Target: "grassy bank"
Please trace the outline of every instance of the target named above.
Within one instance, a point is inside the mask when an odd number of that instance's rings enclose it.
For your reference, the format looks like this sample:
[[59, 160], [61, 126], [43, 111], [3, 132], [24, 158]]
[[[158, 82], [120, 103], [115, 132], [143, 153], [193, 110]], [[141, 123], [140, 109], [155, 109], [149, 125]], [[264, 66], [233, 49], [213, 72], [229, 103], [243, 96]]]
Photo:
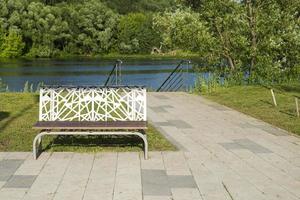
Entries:
[[114, 53], [103, 55], [94, 56], [96, 57], [108, 59], [148, 59], [185, 59], [198, 58], [199, 56], [198, 54], [194, 53], [181, 52], [178, 52], [174, 53], [156, 54], [122, 54]]
[[[42, 59], [113, 59], [111, 60], [121, 59], [125, 60], [129, 59], [137, 59], [141, 60], [146, 59], [144, 60], [155, 59], [186, 59], [199, 58], [199, 55], [195, 53], [179, 51], [177, 52], [172, 52], [161, 54], [130, 54], [110, 53], [106, 54], [84, 55], [68, 54], [64, 53], [50, 58], [38, 58], [27, 56], [23, 56], [19, 58], [27, 60]], [[0, 58], [0, 60], [7, 60], [4, 58]]]
[[269, 89], [261, 86], [237, 86], [226, 88], [219, 88], [215, 91], [209, 94], [202, 95], [207, 98], [216, 102], [227, 106], [244, 113], [269, 123], [293, 133], [300, 135], [300, 118], [296, 118], [295, 96], [299, 96], [297, 97], [300, 98], [300, 84], [292, 84], [288, 85], [279, 85], [274, 87], [275, 94], [278, 106], [276, 108], [273, 104], [272, 97]]
[[[33, 124], [38, 120], [38, 94], [20, 93], [0, 93], [0, 151], [32, 151], [32, 141], [38, 132], [32, 129]], [[94, 136], [86, 137], [88, 136], [74, 137], [70, 136], [62, 137], [47, 136], [43, 141], [43, 149], [49, 151], [63, 151], [86, 152], [111, 151], [142, 151], [142, 141], [136, 137], [122, 137]], [[149, 125], [149, 129], [147, 131], [149, 146], [149, 150], [161, 151], [164, 150], [175, 150], [175, 147], [158, 132], [153, 126]]]

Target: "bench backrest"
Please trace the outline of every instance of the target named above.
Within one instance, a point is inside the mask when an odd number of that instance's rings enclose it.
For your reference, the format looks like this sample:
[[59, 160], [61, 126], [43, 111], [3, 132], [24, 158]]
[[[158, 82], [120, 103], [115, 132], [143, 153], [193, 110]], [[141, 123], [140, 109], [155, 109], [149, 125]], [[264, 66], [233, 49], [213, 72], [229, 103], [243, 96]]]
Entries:
[[39, 120], [40, 121], [146, 121], [146, 90], [144, 87], [132, 86], [108, 87], [85, 87], [45, 86], [40, 89]]

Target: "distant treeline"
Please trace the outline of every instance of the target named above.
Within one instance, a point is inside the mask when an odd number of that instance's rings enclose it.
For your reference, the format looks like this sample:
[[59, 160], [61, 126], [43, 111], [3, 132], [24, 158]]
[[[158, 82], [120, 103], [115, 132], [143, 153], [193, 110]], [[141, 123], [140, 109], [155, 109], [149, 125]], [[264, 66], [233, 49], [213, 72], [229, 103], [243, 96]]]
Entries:
[[101, 0], [46, 0], [42, 1], [32, 0], [0, 0], [0, 57], [17, 57], [21, 56], [36, 57], [51, 57], [69, 55], [95, 55], [112, 53], [125, 54], [148, 54], [152, 52], [160, 53], [177, 52], [189, 52], [198, 54], [211, 66], [218, 66], [227, 70], [236, 72], [235, 76], [245, 77], [244, 71], [248, 72], [249, 80], [269, 79], [274, 80], [284, 78], [289, 79], [299, 76], [300, 44], [300, 1], [282, 0]]
[[84, 0], [80, 1], [60, 1], [50, 0], [42, 1], [20, 0], [0, 0], [0, 35], [1, 57], [17, 57], [23, 55], [31, 57], [51, 57], [66, 54], [76, 54], [85, 55], [104, 54], [112, 52], [131, 54], [134, 53], [150, 53], [153, 47], [159, 47], [162, 40], [159, 34], [153, 29], [153, 12], [161, 11], [170, 6], [170, 1], [164, 0], [157, 1], [153, 0], [148, 0], [136, 1], [131, 0], [119, 1]]

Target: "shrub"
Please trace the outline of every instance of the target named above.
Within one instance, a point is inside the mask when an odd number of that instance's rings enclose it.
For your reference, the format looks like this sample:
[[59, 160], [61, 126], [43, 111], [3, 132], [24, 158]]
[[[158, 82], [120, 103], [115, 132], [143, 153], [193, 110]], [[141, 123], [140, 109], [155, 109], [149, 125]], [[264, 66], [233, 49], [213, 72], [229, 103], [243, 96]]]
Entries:
[[159, 34], [155, 32], [152, 26], [153, 22], [151, 14], [135, 13], [130, 14], [126, 15], [121, 18], [118, 27], [118, 40], [120, 51], [121, 53], [125, 53], [129, 54], [134, 53], [150, 53], [154, 46], [159, 46], [161, 40]]
[[22, 55], [22, 51], [25, 45], [25, 44], [22, 40], [22, 36], [16, 31], [12, 29], [11, 29], [7, 35], [5, 35], [2, 41], [1, 50], [0, 56], [6, 58], [11, 58], [18, 57]]

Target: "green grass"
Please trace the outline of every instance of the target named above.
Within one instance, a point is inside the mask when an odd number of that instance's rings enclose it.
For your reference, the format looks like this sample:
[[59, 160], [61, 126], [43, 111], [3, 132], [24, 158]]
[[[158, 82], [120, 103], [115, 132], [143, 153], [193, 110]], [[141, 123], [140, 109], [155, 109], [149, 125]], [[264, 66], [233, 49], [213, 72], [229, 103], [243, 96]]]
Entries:
[[187, 52], [174, 52], [176, 53], [154, 54], [124, 54], [112, 53], [104, 55], [98, 55], [93, 57], [96, 57], [108, 59], [121, 59], [125, 60], [132, 59], [143, 59], [147, 60], [152, 59], [183, 59], [198, 58], [199, 56], [198, 54]]
[[[55, 58], [64, 59], [83, 58], [87, 59], [89, 58], [94, 59], [92, 58], [111, 59], [115, 60], [118, 59], [122, 59], [126, 60], [135, 59], [143, 59], [147, 60], [152, 59], [184, 59], [199, 58], [199, 54], [190, 52], [185, 52], [180, 50], [176, 50], [178, 51], [169, 52], [162, 54], [130, 54], [110, 53], [106, 54], [86, 55], [68, 54], [64, 53], [51, 58]], [[23, 59], [36, 59], [27, 55], [22, 56]], [[4, 58], [0, 59], [3, 60], [7, 60]]]
[[226, 88], [218, 88], [214, 93], [202, 95], [207, 98], [216, 102], [227, 106], [244, 113], [269, 123], [293, 133], [300, 135], [300, 118], [296, 117], [295, 96], [298, 96], [300, 99], [300, 84], [291, 84], [289, 85], [279, 85], [273, 87], [275, 94], [278, 106], [276, 108], [273, 104], [272, 97], [269, 89], [261, 86], [237, 86]]
[[[0, 151], [32, 151], [32, 142], [38, 131], [32, 129], [33, 124], [38, 120], [38, 94], [22, 93], [0, 93]], [[86, 152], [113, 151], [143, 151], [142, 141], [140, 138], [133, 136], [76, 136], [46, 136], [43, 140], [43, 148], [47, 151], [63, 151]], [[149, 149], [150, 151], [154, 151], [176, 150], [176, 148], [150, 124], [146, 132], [148, 137]]]

